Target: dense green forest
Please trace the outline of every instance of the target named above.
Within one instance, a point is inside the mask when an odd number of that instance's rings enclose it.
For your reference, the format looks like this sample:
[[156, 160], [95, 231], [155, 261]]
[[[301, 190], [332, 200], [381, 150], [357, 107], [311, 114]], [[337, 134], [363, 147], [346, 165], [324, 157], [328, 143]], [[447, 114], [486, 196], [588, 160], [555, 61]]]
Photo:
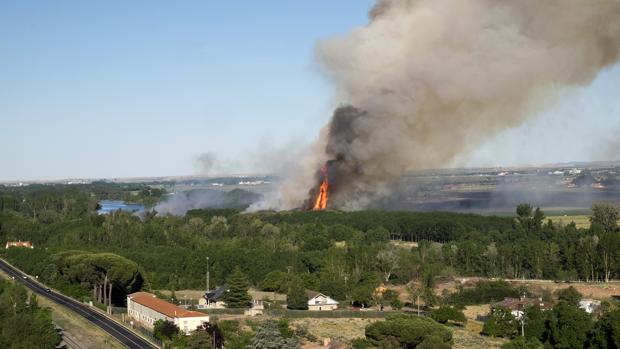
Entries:
[[19, 285], [15, 285], [8, 281], [0, 280], [0, 348], [14, 349], [43, 348], [54, 348], [60, 341], [60, 337], [52, 323], [51, 316], [49, 310], [38, 307], [37, 299], [35, 295], [29, 295], [25, 287]]
[[[0, 188], [0, 237], [4, 240], [29, 240], [35, 244], [34, 250], [14, 248], [3, 253], [9, 260], [48, 283], [78, 297], [102, 297], [96, 293], [105, 283], [113, 285], [113, 304], [122, 305], [125, 294], [140, 288], [163, 289], [205, 288], [206, 256], [210, 257], [212, 284], [222, 284], [237, 266], [255, 287], [286, 293], [291, 283], [302, 283], [305, 288], [321, 291], [341, 300], [349, 300], [358, 305], [367, 305], [373, 302], [372, 291], [381, 282], [406, 284], [412, 280], [427, 288], [440, 279], [461, 275], [506, 278], [538, 278], [562, 280], [606, 280], [620, 276], [620, 239], [617, 232], [617, 208], [599, 204], [591, 229], [578, 229], [572, 224], [564, 226], [545, 219], [544, 213], [527, 205], [520, 205], [514, 217], [491, 217], [471, 214], [367, 211], [353, 212], [273, 212], [245, 213], [235, 210], [195, 210], [182, 217], [169, 216], [161, 217], [151, 213], [139, 216], [120, 212], [100, 216], [95, 212], [97, 200], [128, 196], [152, 200], [162, 194], [143, 187], [96, 183], [76, 186], [41, 185], [18, 188]], [[417, 246], [390, 243], [391, 239], [418, 242]]]

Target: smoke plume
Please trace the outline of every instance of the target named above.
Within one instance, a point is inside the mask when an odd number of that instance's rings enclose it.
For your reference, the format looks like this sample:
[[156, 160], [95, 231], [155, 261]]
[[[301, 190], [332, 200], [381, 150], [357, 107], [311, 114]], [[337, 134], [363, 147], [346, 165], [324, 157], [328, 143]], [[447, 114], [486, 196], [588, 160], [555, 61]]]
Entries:
[[334, 84], [342, 105], [336, 111], [315, 147], [319, 149], [282, 190], [282, 209], [302, 206], [310, 188], [317, 188], [316, 170], [327, 160], [330, 183], [330, 207], [352, 209], [363, 206], [366, 198], [400, 175], [411, 170], [441, 167], [459, 155], [468, 152], [496, 133], [517, 126], [553, 103], [557, 92], [590, 83], [601, 70], [617, 62], [620, 54], [620, 0], [525, 0], [513, 1], [477, 0], [382, 0], [371, 10], [369, 23], [346, 36], [327, 39], [317, 44], [317, 57], [326, 74]]

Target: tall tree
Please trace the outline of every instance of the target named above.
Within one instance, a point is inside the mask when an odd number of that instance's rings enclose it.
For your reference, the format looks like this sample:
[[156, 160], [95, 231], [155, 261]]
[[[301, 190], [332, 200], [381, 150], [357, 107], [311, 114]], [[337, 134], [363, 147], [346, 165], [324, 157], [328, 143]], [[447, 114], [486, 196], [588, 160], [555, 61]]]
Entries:
[[290, 283], [289, 290], [287, 294], [287, 309], [308, 310], [308, 298], [305, 289], [301, 280], [297, 278], [293, 278]]
[[214, 343], [213, 338], [207, 331], [201, 330], [197, 330], [192, 332], [190, 336], [187, 339], [187, 345], [188, 349], [214, 349], [215, 347]]
[[603, 228], [607, 232], [617, 231], [618, 225], [618, 220], [620, 220], [620, 209], [616, 206], [612, 204], [608, 203], [594, 203], [591, 209], [592, 211], [592, 216], [590, 217], [590, 221], [593, 226], [597, 225]]
[[247, 278], [243, 272], [237, 267], [233, 273], [228, 279], [229, 289], [224, 296], [224, 301], [228, 308], [249, 308], [252, 303], [252, 297], [248, 294], [249, 284]]
[[592, 325], [592, 321], [590, 316], [582, 310], [573, 305], [563, 302], [561, 302], [554, 307], [548, 322], [548, 328], [546, 336], [546, 341], [554, 348], [579, 349], [583, 348], [585, 342]]
[[392, 244], [388, 244], [386, 248], [378, 252], [377, 257], [377, 267], [381, 272], [385, 283], [389, 282], [391, 276], [398, 267], [399, 265], [399, 259], [398, 248]]
[[171, 340], [174, 336], [178, 334], [180, 330], [173, 322], [159, 319], [154, 323], [153, 334], [156, 338], [163, 340]]

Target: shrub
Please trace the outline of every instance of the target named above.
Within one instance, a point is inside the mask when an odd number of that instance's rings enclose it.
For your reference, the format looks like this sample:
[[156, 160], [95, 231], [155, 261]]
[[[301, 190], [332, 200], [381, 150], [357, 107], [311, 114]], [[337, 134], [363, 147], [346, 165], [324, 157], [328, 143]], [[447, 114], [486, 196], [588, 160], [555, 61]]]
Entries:
[[466, 305], [485, 304], [500, 301], [508, 297], [516, 298], [520, 296], [520, 291], [509, 284], [508, 282], [500, 280], [501, 281], [479, 281], [474, 288], [461, 288], [458, 292], [453, 294], [449, 298], [450, 304]]
[[436, 321], [440, 323], [445, 324], [449, 321], [460, 323], [465, 323], [467, 320], [463, 312], [463, 311], [457, 309], [452, 307], [446, 306], [442, 306], [436, 309], [430, 311], [430, 317]]
[[518, 323], [515, 318], [511, 313], [509, 309], [502, 307], [498, 307], [493, 309], [492, 313], [488, 321], [484, 325], [482, 332], [482, 334], [489, 336], [496, 337], [512, 338], [517, 332]]
[[413, 317], [400, 314], [388, 317], [386, 321], [376, 322], [367, 326], [365, 332], [367, 339], [376, 346], [383, 348], [395, 346], [397, 347], [414, 348], [427, 340], [433, 343], [440, 343], [449, 344], [452, 340], [452, 335], [450, 331], [430, 318], [418, 317]]

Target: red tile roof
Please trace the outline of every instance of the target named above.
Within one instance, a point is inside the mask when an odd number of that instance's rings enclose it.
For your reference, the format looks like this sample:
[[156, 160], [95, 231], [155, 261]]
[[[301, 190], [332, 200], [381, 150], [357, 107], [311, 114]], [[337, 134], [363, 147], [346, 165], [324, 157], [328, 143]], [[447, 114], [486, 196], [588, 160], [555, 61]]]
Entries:
[[184, 309], [178, 306], [158, 298], [154, 295], [146, 292], [139, 292], [128, 295], [128, 296], [132, 301], [154, 310], [169, 317], [174, 318], [199, 317], [208, 316], [208, 314]]
[[31, 242], [27, 241], [8, 241], [6, 244], [6, 249], [10, 248], [11, 247], [22, 247], [33, 248], [33, 246]]

